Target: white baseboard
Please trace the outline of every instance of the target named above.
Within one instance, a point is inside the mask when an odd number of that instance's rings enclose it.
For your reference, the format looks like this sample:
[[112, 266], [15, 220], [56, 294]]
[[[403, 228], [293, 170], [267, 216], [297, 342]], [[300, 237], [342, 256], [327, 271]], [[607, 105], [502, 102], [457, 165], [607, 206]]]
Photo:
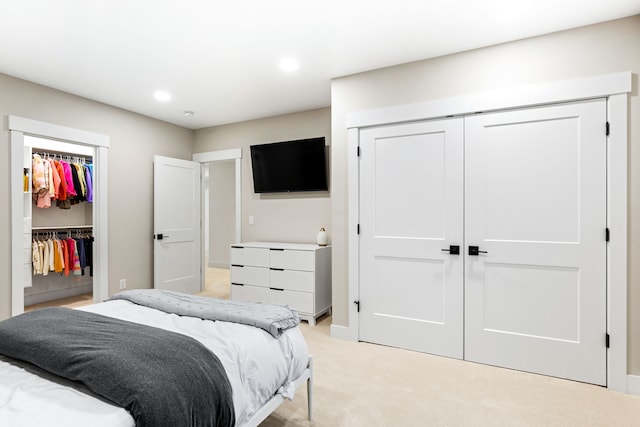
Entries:
[[640, 376], [636, 375], [627, 375], [627, 394], [639, 395], [640, 397]]
[[339, 325], [332, 324], [331, 326], [330, 333], [332, 338], [342, 339], [349, 341], [357, 341], [357, 334], [354, 334], [351, 328]]

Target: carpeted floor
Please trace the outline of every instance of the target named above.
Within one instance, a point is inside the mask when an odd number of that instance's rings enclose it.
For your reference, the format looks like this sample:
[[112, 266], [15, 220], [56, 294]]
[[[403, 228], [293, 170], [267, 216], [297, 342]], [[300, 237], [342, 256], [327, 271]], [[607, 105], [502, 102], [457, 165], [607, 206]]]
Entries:
[[373, 344], [348, 342], [330, 337], [331, 317], [324, 317], [315, 328], [303, 322], [301, 327], [314, 361], [314, 413], [312, 422], [307, 421], [307, 405], [306, 387], [301, 387], [293, 401], [283, 403], [260, 427], [296, 427], [301, 426], [344, 427], [480, 426], [616, 426], [640, 426], [640, 396], [626, 395], [597, 386], [397, 349]]

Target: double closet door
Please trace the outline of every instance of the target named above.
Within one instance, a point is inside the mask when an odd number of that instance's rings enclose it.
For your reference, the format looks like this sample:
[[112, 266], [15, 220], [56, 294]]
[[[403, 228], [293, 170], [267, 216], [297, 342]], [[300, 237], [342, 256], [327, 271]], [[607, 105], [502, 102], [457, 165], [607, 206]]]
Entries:
[[606, 100], [591, 101], [363, 129], [360, 133], [360, 340], [602, 385], [606, 384], [606, 135]]

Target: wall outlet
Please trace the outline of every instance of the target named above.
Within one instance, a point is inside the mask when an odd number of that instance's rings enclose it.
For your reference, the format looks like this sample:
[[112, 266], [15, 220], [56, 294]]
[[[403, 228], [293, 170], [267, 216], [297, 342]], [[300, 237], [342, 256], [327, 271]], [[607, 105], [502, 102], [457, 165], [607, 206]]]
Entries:
[[126, 289], [126, 279], [121, 279], [120, 278], [119, 287], [121, 290]]
[[254, 216], [250, 215], [252, 216], [249, 216], [249, 223], [250, 225], [254, 225], [255, 221], [254, 223]]

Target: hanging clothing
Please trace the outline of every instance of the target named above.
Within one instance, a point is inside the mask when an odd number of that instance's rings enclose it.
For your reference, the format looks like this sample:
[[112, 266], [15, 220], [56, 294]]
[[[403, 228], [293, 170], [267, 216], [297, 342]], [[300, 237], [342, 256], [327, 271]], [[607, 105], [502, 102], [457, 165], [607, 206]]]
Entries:
[[34, 275], [39, 274], [42, 270], [42, 260], [40, 256], [39, 249], [38, 241], [34, 239], [32, 242], [32, 259], [33, 273]]
[[61, 180], [53, 159], [48, 159], [51, 179], [50, 183], [52, 184], [50, 187], [50, 196], [54, 199], [58, 199], [59, 195], [59, 191]]
[[84, 238], [85, 251], [85, 255], [86, 263], [89, 268], [90, 273], [89, 273], [92, 278], [93, 276], [93, 258], [92, 254], [93, 244], [94, 238], [91, 236]]
[[32, 195], [37, 207], [42, 208], [47, 208], [51, 206], [51, 196], [49, 191], [50, 175], [51, 172], [49, 162], [37, 154], [34, 154], [32, 158], [32, 169], [33, 173], [32, 184]]
[[67, 200], [67, 183], [64, 174], [64, 170], [60, 161], [54, 161], [55, 168], [60, 178], [60, 184], [58, 189], [58, 193], [57, 200], [62, 201]]
[[72, 241], [71, 246], [73, 247], [72, 262], [72, 272], [73, 276], [77, 276], [76, 277], [81, 275], [81, 270], [79, 256], [77, 241], [73, 239], [68, 239]]
[[49, 247], [48, 243], [46, 241], [42, 242], [41, 242], [43, 249], [43, 255], [42, 270], [41, 272], [43, 276], [47, 276], [49, 271], [50, 262], [49, 255]]
[[70, 164], [63, 160], [60, 161], [60, 162], [63, 168], [64, 174], [65, 179], [67, 184], [67, 195], [70, 196], [75, 196], [77, 195], [72, 176], [72, 171], [70, 165]]
[[87, 186], [87, 194], [86, 199], [88, 203], [92, 203], [93, 201], [93, 166], [92, 164], [86, 164], [84, 165], [85, 171], [85, 178]]
[[93, 164], [85, 164], [85, 159], [72, 161], [56, 160], [48, 155], [41, 155], [35, 152], [32, 157], [32, 190], [34, 202], [37, 208], [50, 208], [55, 200], [56, 206], [62, 209], [70, 209], [74, 205], [84, 201], [93, 203]]
[[64, 261], [62, 253], [62, 246], [60, 240], [54, 238], [53, 242], [55, 250], [54, 265], [54, 271], [58, 273], [62, 273], [64, 268]]
[[63, 239], [61, 241], [63, 249], [62, 251], [63, 253], [63, 259], [64, 265], [63, 272], [64, 276], [68, 277], [69, 275], [69, 253], [67, 241]]

